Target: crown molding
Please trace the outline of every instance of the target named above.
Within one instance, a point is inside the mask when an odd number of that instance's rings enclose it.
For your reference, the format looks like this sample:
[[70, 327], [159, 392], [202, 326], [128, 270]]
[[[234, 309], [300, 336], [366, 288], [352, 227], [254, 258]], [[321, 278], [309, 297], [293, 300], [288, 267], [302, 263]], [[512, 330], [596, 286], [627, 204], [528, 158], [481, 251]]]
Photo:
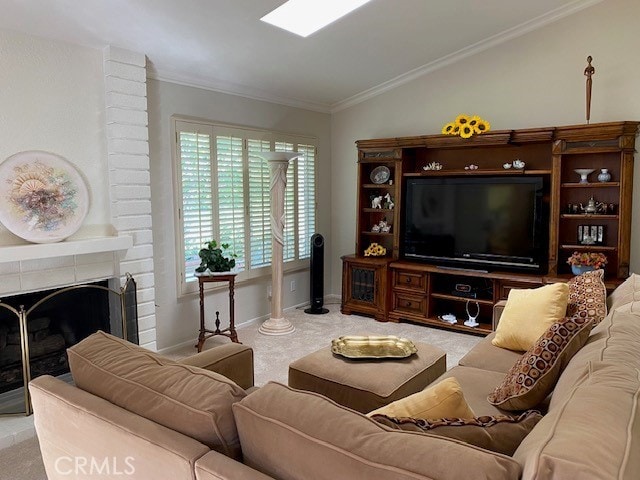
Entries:
[[361, 103], [423, 76], [498, 45], [526, 34], [599, 3], [605, 0], [577, 0], [571, 3], [497, 34], [419, 67], [373, 87], [331, 105], [330, 112], [335, 113]]
[[263, 101], [280, 105], [314, 111], [322, 113], [330, 113], [331, 105], [323, 103], [307, 101], [293, 98], [278, 96], [262, 90], [237, 84], [202, 78], [197, 78], [192, 76], [170, 71], [159, 70], [154, 66], [148, 69], [147, 74], [147, 78], [160, 81], [231, 95], [238, 96], [254, 100]]

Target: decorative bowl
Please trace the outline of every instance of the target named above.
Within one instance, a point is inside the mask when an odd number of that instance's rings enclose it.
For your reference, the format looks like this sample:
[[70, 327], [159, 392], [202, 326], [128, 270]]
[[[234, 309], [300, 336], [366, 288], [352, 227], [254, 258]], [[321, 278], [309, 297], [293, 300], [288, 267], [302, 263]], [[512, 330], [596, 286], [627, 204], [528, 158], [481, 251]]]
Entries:
[[594, 169], [590, 169], [582, 168], [580, 169], [575, 169], [574, 172], [581, 176], [579, 184], [580, 183], [589, 183], [588, 179], [588, 175], [594, 172], [596, 170]]

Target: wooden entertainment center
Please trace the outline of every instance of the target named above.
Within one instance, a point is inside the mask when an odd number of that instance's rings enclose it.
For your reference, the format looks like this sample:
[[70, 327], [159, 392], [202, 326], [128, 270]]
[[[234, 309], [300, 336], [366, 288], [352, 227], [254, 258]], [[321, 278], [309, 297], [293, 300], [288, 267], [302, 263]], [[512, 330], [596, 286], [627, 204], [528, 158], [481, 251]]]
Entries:
[[[492, 312], [494, 303], [507, 297], [510, 288], [530, 288], [568, 279], [573, 275], [566, 261], [573, 252], [603, 252], [609, 260], [604, 273], [607, 287], [613, 289], [629, 275], [633, 166], [636, 138], [640, 122], [625, 121], [595, 124], [515, 130], [492, 131], [466, 139], [457, 136], [439, 135], [377, 139], [357, 141], [358, 155], [356, 255], [343, 256], [342, 304], [341, 311], [345, 314], [357, 313], [372, 316], [379, 321], [408, 321], [484, 335], [493, 331]], [[496, 271], [485, 272], [445, 268], [425, 263], [400, 259], [402, 204], [406, 179], [413, 177], [458, 177], [471, 176], [498, 177], [531, 175], [544, 177], [549, 192], [545, 202], [549, 208], [548, 264], [545, 274], [536, 275]], [[598, 244], [587, 245], [578, 242], [578, 226], [601, 226], [604, 234]], [[385, 247], [387, 254], [382, 257], [364, 256], [365, 249], [374, 242]], [[474, 314], [479, 308], [478, 327], [468, 327], [462, 323], [468, 317], [469, 300]], [[472, 287], [475, 299], [454, 294], [456, 283]], [[593, 169], [586, 183], [581, 183], [575, 169]], [[598, 213], [585, 213], [584, 208], [592, 197], [598, 204]], [[513, 163], [516, 158], [526, 163], [524, 169], [502, 168], [504, 163]], [[439, 318], [446, 313], [454, 314], [459, 321], [451, 325]], [[601, 169], [607, 169], [611, 176], [606, 182], [597, 180]], [[423, 170], [431, 162], [442, 164], [442, 170]], [[372, 198], [381, 198], [379, 205], [372, 205]], [[377, 228], [381, 221], [389, 230]], [[478, 169], [464, 169], [473, 163]]]

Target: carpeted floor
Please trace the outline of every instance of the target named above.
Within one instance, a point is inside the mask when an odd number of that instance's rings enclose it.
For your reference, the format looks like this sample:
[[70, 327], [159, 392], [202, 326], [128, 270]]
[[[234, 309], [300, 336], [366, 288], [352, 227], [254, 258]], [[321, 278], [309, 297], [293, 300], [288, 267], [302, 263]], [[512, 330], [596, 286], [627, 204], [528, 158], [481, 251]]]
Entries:
[[[238, 327], [239, 341], [254, 348], [255, 374], [255, 384], [261, 386], [271, 380], [287, 383], [288, 365], [292, 361], [329, 344], [331, 339], [344, 335], [384, 335], [391, 334], [416, 341], [436, 345], [447, 351], [447, 365], [449, 369], [482, 338], [480, 337], [404, 323], [381, 323], [369, 318], [361, 317], [356, 315], [346, 316], [339, 314], [339, 305], [326, 305], [331, 312], [325, 315], [306, 315], [301, 308], [285, 313], [296, 329], [293, 334], [282, 336], [266, 336], [258, 333], [259, 322]], [[36, 437], [0, 451], [0, 480], [46, 480]], [[167, 356], [177, 359], [186, 357], [195, 353], [195, 349], [190, 345], [176, 350]], [[213, 348], [217, 345], [229, 341], [224, 337], [214, 337], [206, 341], [205, 348]]]

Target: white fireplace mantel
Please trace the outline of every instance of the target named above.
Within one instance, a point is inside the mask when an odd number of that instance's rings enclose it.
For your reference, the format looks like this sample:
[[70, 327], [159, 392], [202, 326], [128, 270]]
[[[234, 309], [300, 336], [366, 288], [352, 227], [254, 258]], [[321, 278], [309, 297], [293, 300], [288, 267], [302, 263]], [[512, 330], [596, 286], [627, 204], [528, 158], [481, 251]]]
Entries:
[[109, 236], [84, 239], [64, 241], [55, 243], [0, 246], [0, 263], [21, 261], [26, 260], [42, 259], [66, 256], [125, 250], [132, 247], [133, 243], [132, 237], [128, 236]]

